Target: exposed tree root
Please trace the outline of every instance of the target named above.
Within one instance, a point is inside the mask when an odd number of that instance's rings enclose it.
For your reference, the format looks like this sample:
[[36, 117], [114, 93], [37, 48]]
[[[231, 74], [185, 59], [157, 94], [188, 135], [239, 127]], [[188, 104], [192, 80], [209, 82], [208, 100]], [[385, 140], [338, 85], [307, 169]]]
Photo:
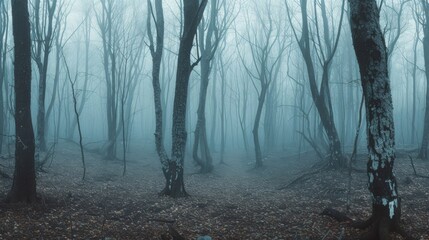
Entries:
[[380, 216], [376, 216], [372, 215], [368, 220], [364, 221], [355, 221], [348, 217], [346, 214], [334, 209], [330, 208], [325, 208], [321, 214], [328, 216], [340, 222], [349, 222], [350, 226], [354, 228], [361, 229], [369, 229], [361, 235], [351, 239], [366, 240], [387, 240], [391, 239], [390, 234], [392, 233], [396, 233], [402, 236], [406, 240], [415, 240], [415, 238], [408, 233], [401, 227], [399, 223], [398, 218], [390, 219], [387, 217]]
[[333, 218], [340, 222], [345, 222], [350, 221], [350, 222], [354, 221], [345, 214], [339, 211], [332, 208], [325, 208], [321, 214], [322, 215], [328, 216]]

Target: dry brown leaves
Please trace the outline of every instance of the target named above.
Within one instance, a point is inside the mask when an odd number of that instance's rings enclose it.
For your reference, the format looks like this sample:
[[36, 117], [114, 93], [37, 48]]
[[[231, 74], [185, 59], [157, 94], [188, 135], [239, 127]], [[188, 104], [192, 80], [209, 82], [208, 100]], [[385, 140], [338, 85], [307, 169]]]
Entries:
[[[242, 157], [231, 157], [228, 161], [229, 165], [217, 165], [214, 173], [206, 175], [190, 174], [197, 169], [189, 167], [185, 178], [187, 190], [192, 196], [181, 199], [174, 199], [158, 196], [164, 182], [155, 153], [141, 158], [133, 156], [130, 161], [127, 176], [121, 177], [121, 162], [107, 162], [96, 155], [88, 155], [87, 180], [82, 183], [80, 162], [78, 151], [73, 145], [61, 144], [57, 150], [52, 165], [46, 172], [38, 174], [38, 192], [41, 197], [41, 202], [30, 206], [0, 204], [0, 239], [167, 239], [171, 238], [168, 233], [170, 225], [187, 239], [196, 239], [197, 236], [208, 235], [215, 239], [337, 239], [341, 236], [346, 238], [360, 235], [360, 231], [349, 227], [346, 223], [340, 223], [319, 214], [325, 207], [332, 207], [346, 212], [347, 173], [331, 171], [320, 173], [301, 183], [281, 191], [275, 190], [280, 186], [286, 184], [300, 175], [301, 171], [312, 163], [313, 156], [296, 158], [272, 155], [265, 161], [266, 167], [261, 170], [249, 170], [252, 166], [244, 162]], [[428, 227], [429, 203], [429, 179], [414, 178], [409, 160], [405, 158], [397, 161], [396, 169], [403, 206], [402, 220], [406, 229], [421, 239], [429, 239]], [[369, 194], [366, 188], [366, 174], [353, 173], [352, 180], [351, 212], [347, 214], [354, 219], [366, 219], [370, 213], [370, 203]], [[11, 181], [2, 180], [0, 187], [0, 197], [4, 197], [10, 187]], [[420, 174], [429, 174], [428, 164], [414, 160]], [[407, 176], [411, 178], [412, 184], [402, 184]]]

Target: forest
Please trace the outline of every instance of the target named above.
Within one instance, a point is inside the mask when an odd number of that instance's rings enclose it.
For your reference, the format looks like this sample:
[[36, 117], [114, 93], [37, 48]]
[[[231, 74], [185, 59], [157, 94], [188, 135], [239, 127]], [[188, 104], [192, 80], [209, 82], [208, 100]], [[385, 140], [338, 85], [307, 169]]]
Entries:
[[140, 239], [185, 240], [250, 239], [325, 240], [359, 239], [378, 240], [402, 239], [428, 240], [429, 233], [429, 0], [73, 0], [0, 0], [0, 239]]

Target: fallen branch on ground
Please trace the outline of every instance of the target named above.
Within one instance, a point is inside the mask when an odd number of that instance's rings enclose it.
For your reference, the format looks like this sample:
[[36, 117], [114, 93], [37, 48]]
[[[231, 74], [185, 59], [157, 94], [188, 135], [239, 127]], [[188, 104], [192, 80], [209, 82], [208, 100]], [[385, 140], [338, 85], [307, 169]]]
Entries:
[[309, 179], [310, 177], [311, 176], [319, 173], [327, 169], [329, 165], [330, 164], [326, 163], [319, 168], [313, 171], [305, 173], [300, 176], [296, 178], [288, 184], [284, 186], [277, 188], [277, 190], [283, 190], [292, 186], [302, 181], [305, 181]]

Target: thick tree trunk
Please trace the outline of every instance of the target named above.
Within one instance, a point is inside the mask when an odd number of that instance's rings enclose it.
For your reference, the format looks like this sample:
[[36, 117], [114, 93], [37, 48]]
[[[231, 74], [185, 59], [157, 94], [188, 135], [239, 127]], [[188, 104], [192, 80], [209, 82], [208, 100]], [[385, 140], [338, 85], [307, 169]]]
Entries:
[[27, 0], [12, 0], [12, 13], [14, 44], [15, 44], [14, 51], [15, 70], [14, 68], [15, 83], [14, 87], [15, 91], [15, 122], [16, 132], [15, 169], [13, 183], [12, 187], [7, 197], [7, 202], [25, 202], [30, 203], [36, 201], [36, 183], [34, 155], [35, 151], [35, 146], [30, 107], [31, 103], [31, 43], [28, 4]]
[[367, 126], [367, 133], [369, 157], [367, 167], [369, 189], [372, 195], [372, 216], [366, 225], [372, 225], [366, 239], [390, 239], [389, 232], [393, 230], [399, 231], [399, 225], [401, 209], [397, 189], [396, 181], [393, 171], [395, 156], [395, 144], [393, 114], [393, 107], [388, 74], [388, 66], [387, 53], [383, 35], [379, 23], [379, 11], [375, 0], [367, 0], [355, 1], [349, 0], [351, 17], [351, 29], [353, 38], [353, 42], [360, 69], [362, 86], [365, 99]]
[[164, 194], [174, 197], [180, 197], [187, 196], [184, 185], [184, 181], [183, 177], [185, 152], [187, 136], [186, 127], [186, 121], [188, 90], [189, 80], [191, 72], [195, 64], [191, 64], [191, 52], [198, 25], [200, 23], [205, 7], [207, 4], [207, 0], [202, 0], [201, 3], [194, 1], [184, 1], [183, 5], [184, 19], [183, 33], [180, 39], [180, 43], [177, 66], [176, 83], [173, 111], [172, 138], [172, 156], [166, 176], [167, 180], [165, 189], [163, 191]]

